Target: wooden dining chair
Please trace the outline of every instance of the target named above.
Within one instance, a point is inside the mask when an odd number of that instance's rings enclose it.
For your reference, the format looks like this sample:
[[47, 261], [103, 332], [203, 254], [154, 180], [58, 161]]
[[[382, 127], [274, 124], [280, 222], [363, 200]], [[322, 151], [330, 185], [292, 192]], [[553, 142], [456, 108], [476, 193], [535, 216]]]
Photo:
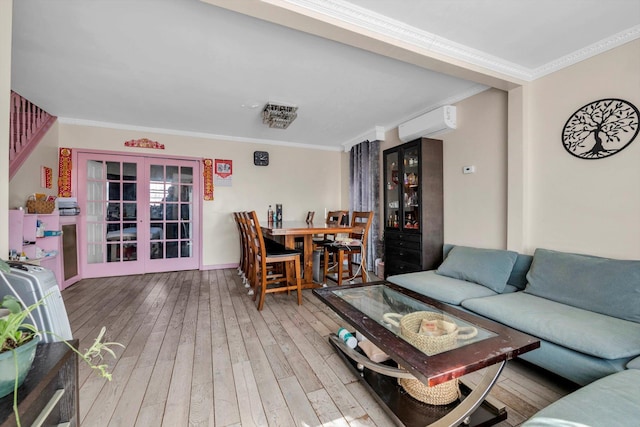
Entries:
[[312, 224], [314, 219], [315, 213], [315, 211], [308, 211], [307, 214], [305, 221], [308, 224]]
[[248, 225], [249, 219], [248, 212], [236, 212], [236, 217], [241, 236], [242, 244], [241, 268], [242, 272], [241, 276], [245, 287], [250, 288], [251, 286], [251, 273], [253, 254], [250, 245], [249, 238], [250, 240]]
[[[252, 270], [252, 281], [254, 293], [253, 297], [254, 301], [258, 298], [258, 311], [262, 310], [267, 293], [297, 291], [298, 306], [302, 304], [301, 274], [300, 250], [281, 248], [270, 251], [267, 250], [262, 232], [256, 212], [252, 210], [249, 214], [250, 219], [249, 224], [250, 245], [254, 254], [254, 264]], [[269, 269], [270, 265], [279, 268]]]
[[[323, 283], [327, 284], [327, 279], [336, 281], [339, 286], [345, 281], [352, 281], [359, 277], [365, 282], [368, 275], [366, 261], [367, 240], [368, 234], [373, 218], [373, 212], [353, 212], [351, 224], [353, 231], [349, 233], [349, 237], [343, 241], [339, 239], [330, 244], [324, 245], [324, 279]], [[335, 271], [336, 277], [332, 277], [330, 271]], [[357, 265], [356, 271], [354, 272], [353, 264]], [[344, 265], [345, 261], [347, 263], [346, 270]]]
[[[329, 211], [325, 220], [326, 224], [342, 224], [343, 220], [348, 213], [347, 211], [343, 210], [338, 210], [336, 211]], [[322, 234], [318, 235], [313, 235], [314, 250], [319, 248], [327, 244], [333, 243], [335, 239], [335, 234]]]
[[[244, 274], [245, 277], [244, 282], [245, 287], [249, 288], [248, 295], [254, 295], [257, 287], [257, 277], [258, 277], [256, 260], [258, 249], [254, 244], [252, 232], [253, 217], [251, 212], [246, 211], [240, 213], [241, 225], [244, 231], [246, 252]], [[277, 253], [284, 249], [284, 246], [272, 240], [264, 238], [263, 240], [265, 249], [268, 253]], [[273, 264], [268, 264], [267, 268], [269, 276], [273, 272], [274, 268]], [[274, 265], [279, 269], [279, 265]]]
[[245, 259], [247, 252], [245, 245], [246, 243], [246, 238], [241, 222], [241, 212], [233, 212], [234, 221], [238, 229], [239, 241], [240, 255], [237, 270], [239, 275], [244, 281], [246, 276], [245, 271], [246, 264]]
[[[295, 237], [294, 240], [294, 245], [297, 250], [304, 250], [304, 238], [302, 237]], [[305, 219], [305, 223], [308, 224], [313, 224], [314, 217], [315, 213], [315, 211], [308, 211]]]

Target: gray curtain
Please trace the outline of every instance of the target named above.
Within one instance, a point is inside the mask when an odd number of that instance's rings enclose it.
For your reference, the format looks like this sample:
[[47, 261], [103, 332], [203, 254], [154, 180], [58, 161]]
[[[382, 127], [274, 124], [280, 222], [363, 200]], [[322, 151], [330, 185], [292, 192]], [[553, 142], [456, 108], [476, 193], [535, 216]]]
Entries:
[[379, 212], [380, 200], [379, 193], [380, 171], [379, 163], [380, 153], [380, 141], [366, 141], [352, 147], [350, 153], [350, 211], [373, 211], [374, 213], [372, 224], [369, 233], [367, 244], [366, 264], [369, 270], [373, 270], [374, 266], [377, 244], [379, 237]]

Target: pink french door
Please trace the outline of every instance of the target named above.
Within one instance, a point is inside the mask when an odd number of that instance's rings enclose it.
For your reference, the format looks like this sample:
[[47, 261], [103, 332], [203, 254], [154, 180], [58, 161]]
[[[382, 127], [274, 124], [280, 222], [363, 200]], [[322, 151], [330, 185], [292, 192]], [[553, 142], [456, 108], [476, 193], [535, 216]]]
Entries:
[[199, 162], [151, 157], [82, 153], [78, 153], [78, 199], [81, 209], [81, 266], [84, 277], [97, 277], [195, 269], [199, 267], [199, 196]]

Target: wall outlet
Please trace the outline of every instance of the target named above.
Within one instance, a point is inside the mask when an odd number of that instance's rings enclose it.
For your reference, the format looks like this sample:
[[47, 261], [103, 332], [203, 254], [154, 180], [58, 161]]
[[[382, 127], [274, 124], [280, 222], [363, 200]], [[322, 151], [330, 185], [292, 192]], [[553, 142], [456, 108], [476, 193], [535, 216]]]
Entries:
[[463, 169], [463, 174], [468, 174], [475, 173], [475, 166], [471, 165], [472, 166], [464, 166]]

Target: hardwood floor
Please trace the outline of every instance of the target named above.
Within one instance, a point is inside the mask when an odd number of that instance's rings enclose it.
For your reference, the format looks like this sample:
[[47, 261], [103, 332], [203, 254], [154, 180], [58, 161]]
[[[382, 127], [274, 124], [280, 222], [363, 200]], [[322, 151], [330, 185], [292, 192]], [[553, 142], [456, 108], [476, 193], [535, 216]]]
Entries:
[[[116, 341], [126, 345], [125, 349], [116, 348], [117, 360], [108, 359], [114, 379], [109, 382], [94, 375], [86, 365], [81, 363], [79, 373], [81, 426], [86, 427], [115, 426], [295, 426], [389, 426], [394, 424], [347, 368], [328, 343], [327, 336], [346, 324], [313, 296], [310, 290], [304, 290], [304, 304], [297, 307], [295, 294], [268, 294], [263, 312], [258, 312], [234, 269], [178, 272], [83, 280], [62, 292], [69, 315], [74, 337], [79, 338], [81, 349], [89, 346], [102, 326], [107, 326], [107, 341]], [[508, 417], [500, 426], [517, 426], [538, 410], [574, 389], [573, 385], [520, 361], [511, 361], [490, 395], [507, 405]], [[472, 383], [480, 374], [475, 373], [468, 377]]]

